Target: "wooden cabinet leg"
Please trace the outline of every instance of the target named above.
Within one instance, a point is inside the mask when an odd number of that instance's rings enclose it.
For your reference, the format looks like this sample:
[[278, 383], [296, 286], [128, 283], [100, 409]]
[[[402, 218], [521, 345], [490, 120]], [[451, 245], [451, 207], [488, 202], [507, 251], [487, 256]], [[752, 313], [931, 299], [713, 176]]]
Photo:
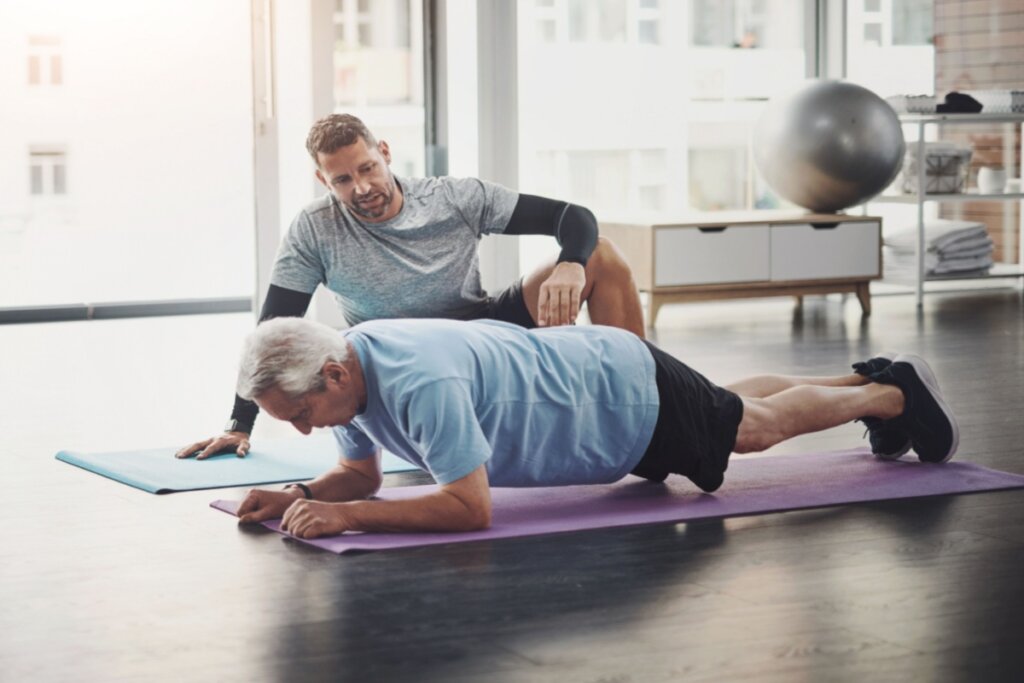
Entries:
[[867, 281], [856, 283], [856, 295], [860, 303], [862, 310], [864, 316], [870, 316], [871, 312], [871, 298], [869, 284]]
[[648, 327], [653, 328], [655, 327], [657, 317], [663, 302], [660, 297], [653, 293], [648, 293]]

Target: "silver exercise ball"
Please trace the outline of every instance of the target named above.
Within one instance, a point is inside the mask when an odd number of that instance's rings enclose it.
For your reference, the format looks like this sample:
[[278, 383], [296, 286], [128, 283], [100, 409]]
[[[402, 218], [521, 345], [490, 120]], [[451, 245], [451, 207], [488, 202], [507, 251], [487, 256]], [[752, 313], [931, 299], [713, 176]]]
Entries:
[[833, 212], [860, 203], [877, 194], [890, 184], [900, 170], [905, 150], [903, 134], [897, 115], [885, 101], [869, 90], [854, 84], [837, 81], [814, 80], [789, 93], [772, 99], [757, 123], [754, 144], [755, 161], [766, 181], [778, 194], [792, 202], [816, 212]]

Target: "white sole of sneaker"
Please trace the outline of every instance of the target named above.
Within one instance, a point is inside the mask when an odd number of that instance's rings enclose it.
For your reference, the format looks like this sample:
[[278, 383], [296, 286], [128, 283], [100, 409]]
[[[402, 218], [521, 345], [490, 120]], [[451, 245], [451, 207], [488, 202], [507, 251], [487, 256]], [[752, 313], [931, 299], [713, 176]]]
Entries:
[[875, 453], [874, 455], [877, 459], [885, 461], [894, 461], [899, 459], [911, 450], [912, 446], [911, 442], [908, 440], [907, 445], [897, 452], [888, 454]]
[[937, 379], [927, 362], [922, 358], [913, 354], [900, 354], [892, 362], [904, 362], [910, 364], [929, 390], [932, 397], [943, 412], [950, 424], [952, 433], [952, 445], [947, 455], [939, 462], [943, 463], [949, 461], [957, 451], [959, 442], [959, 427], [954, 415], [942, 396]]

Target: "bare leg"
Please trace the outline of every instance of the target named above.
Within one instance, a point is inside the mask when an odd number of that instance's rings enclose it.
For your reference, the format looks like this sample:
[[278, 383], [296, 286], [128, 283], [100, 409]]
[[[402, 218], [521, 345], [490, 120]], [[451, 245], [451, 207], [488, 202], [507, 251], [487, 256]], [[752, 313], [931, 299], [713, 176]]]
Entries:
[[[632, 272], [620, 250], [608, 239], [599, 236], [598, 243], [585, 268], [586, 280], [580, 299], [587, 302], [589, 316], [592, 323], [617, 327], [630, 331], [644, 339], [643, 313], [639, 293]], [[523, 285], [523, 295], [528, 309], [535, 322], [538, 318], [540, 287], [551, 274], [556, 264], [553, 257], [524, 278]]]
[[764, 398], [743, 398], [744, 414], [738, 430], [735, 451], [739, 453], [762, 451], [780, 442], [798, 435], [819, 431], [840, 425], [865, 416], [891, 419], [903, 413], [904, 399], [902, 391], [895, 386], [871, 383], [863, 386], [845, 387], [804, 385], [790, 388]]
[[740, 380], [723, 387], [743, 397], [756, 398], [764, 398], [795, 387], [808, 385], [832, 387], [840, 387], [861, 386], [867, 384], [870, 380], [862, 375], [852, 374], [842, 376], [820, 377], [786, 376], [782, 375], [760, 375]]

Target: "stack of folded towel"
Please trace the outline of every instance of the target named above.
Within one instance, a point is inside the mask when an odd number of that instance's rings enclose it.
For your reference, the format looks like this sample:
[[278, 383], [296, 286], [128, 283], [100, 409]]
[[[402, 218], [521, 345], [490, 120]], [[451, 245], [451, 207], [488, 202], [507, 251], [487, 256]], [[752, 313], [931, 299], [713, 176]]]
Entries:
[[[925, 223], [925, 265], [926, 275], [974, 275], [987, 273], [993, 265], [993, 243], [982, 223], [965, 221], [937, 219]], [[889, 234], [884, 239], [887, 274], [897, 276], [916, 270], [917, 227], [912, 227]]]
[[937, 96], [920, 94], [918, 95], [897, 95], [886, 98], [887, 101], [897, 114], [926, 114], [935, 113], [938, 101]]

